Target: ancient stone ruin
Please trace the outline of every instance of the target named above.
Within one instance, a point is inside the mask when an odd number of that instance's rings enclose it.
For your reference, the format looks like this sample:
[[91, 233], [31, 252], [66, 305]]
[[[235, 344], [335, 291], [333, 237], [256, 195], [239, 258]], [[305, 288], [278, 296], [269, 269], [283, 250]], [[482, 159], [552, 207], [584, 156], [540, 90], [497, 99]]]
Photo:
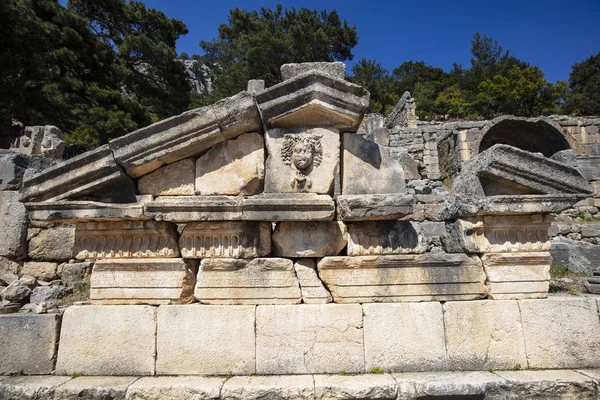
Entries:
[[[595, 197], [600, 171], [597, 167], [600, 120], [586, 120], [575, 128], [569, 120], [507, 118], [474, 123], [420, 124], [416, 117], [414, 101], [407, 92], [389, 117], [366, 115], [370, 93], [346, 80], [343, 63], [284, 64], [281, 83], [266, 89], [260, 81], [249, 81], [249, 90], [207, 107], [191, 110], [112, 140], [109, 144], [28, 175], [0, 193], [1, 248], [5, 263], [26, 259], [25, 265], [12, 267], [15, 278], [2, 294], [30, 290], [16, 272], [47, 282], [57, 279], [59, 271], [91, 271], [89, 301], [67, 308], [62, 319], [56, 314], [39, 315], [38, 329], [49, 337], [40, 345], [45, 355], [33, 362], [17, 350], [0, 364], [0, 374], [13, 372], [100, 375], [207, 375], [357, 373], [375, 370], [408, 371], [600, 367], [600, 322], [596, 297], [548, 298], [551, 262], [551, 228], [557, 215]], [[0, 322], [0, 334], [16, 336], [23, 325], [13, 315], [14, 322]], [[36, 293], [52, 290], [51, 284]]]

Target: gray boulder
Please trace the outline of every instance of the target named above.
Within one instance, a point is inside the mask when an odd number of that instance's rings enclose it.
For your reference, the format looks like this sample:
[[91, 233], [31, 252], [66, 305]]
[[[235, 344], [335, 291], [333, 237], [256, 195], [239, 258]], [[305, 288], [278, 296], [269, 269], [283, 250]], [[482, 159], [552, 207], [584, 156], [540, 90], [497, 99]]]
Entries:
[[62, 286], [57, 286], [41, 287], [42, 286], [35, 288], [30, 298], [30, 303], [37, 304], [52, 302], [56, 303], [56, 301], [65, 297], [73, 292], [73, 289]]
[[13, 303], [26, 303], [28, 299], [32, 292], [30, 288], [23, 282], [18, 280], [13, 282], [0, 293], [2, 300], [6, 302], [7, 301]]
[[62, 266], [61, 280], [64, 286], [71, 287], [76, 287], [81, 285], [84, 281], [91, 273], [92, 268], [94, 264], [93, 262], [80, 262], [82, 263], [64, 264]]
[[577, 241], [565, 238], [556, 238], [551, 241], [551, 265], [555, 267], [566, 268], [570, 271], [579, 272], [590, 274], [594, 272], [600, 272], [600, 246], [585, 242]]

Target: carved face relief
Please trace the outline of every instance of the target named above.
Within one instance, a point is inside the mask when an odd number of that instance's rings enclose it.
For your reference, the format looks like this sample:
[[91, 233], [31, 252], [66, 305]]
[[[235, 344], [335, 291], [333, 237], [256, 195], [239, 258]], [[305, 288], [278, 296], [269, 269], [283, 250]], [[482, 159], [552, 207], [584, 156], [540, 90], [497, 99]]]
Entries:
[[314, 167], [318, 167], [322, 159], [322, 146], [320, 141], [321, 137], [320, 135], [289, 134], [284, 136], [284, 142], [282, 146], [282, 157], [284, 164], [292, 167], [296, 171], [291, 183], [292, 188], [297, 188], [301, 190], [312, 186], [311, 180], [308, 176]]

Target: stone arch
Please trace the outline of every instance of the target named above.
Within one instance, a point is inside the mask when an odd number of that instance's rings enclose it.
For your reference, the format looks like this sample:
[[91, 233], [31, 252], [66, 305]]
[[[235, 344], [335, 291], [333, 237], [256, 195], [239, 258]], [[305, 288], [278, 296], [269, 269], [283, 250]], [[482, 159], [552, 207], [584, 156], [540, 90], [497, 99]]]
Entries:
[[576, 148], [570, 137], [566, 135], [561, 126], [554, 121], [546, 117], [531, 118], [510, 116], [503, 116], [493, 120], [483, 128], [478, 150], [479, 153], [496, 144], [506, 144], [532, 152], [538, 152], [548, 157], [559, 151], [574, 148]]

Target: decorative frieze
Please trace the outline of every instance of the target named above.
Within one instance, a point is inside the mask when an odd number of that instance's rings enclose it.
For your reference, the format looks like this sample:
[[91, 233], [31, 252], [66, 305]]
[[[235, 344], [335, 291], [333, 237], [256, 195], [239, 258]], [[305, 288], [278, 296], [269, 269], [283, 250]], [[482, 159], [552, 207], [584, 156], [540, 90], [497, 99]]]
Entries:
[[375, 221], [371, 222], [357, 222], [348, 224], [348, 256], [385, 255], [415, 253], [424, 253], [427, 247], [423, 245], [423, 239], [418, 226], [406, 221]]
[[502, 300], [509, 299], [544, 298], [548, 295], [550, 276], [550, 252], [523, 252], [521, 253], [505, 253], [485, 254], [482, 258], [484, 270], [487, 276], [486, 284], [489, 289], [489, 298]]

